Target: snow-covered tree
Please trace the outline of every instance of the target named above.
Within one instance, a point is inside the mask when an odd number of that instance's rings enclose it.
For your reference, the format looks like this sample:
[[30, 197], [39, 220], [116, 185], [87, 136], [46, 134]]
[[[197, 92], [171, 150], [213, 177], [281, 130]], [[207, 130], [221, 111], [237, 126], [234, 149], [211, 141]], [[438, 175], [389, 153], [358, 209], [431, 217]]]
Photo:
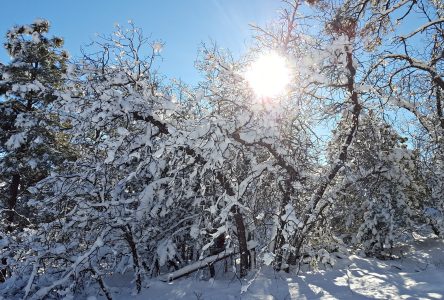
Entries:
[[[71, 149], [63, 129], [69, 125], [61, 123], [57, 112], [53, 112], [53, 103], [56, 98], [56, 92], [63, 88], [63, 77], [66, 70], [67, 53], [62, 50], [63, 40], [57, 37], [49, 38], [45, 36], [50, 28], [47, 20], [37, 20], [30, 25], [17, 26], [8, 31], [6, 38], [5, 47], [11, 59], [10, 63], [1, 66], [0, 72], [0, 95], [3, 99], [0, 103], [0, 183], [0, 200], [2, 211], [2, 218], [0, 224], [1, 235], [5, 246], [9, 243], [14, 243], [18, 238], [17, 234], [10, 234], [16, 230], [21, 230], [25, 227], [32, 227], [33, 223], [37, 222], [38, 216], [25, 204], [29, 197], [28, 188], [47, 176], [54, 170], [66, 159], [72, 158], [75, 154]], [[2, 261], [5, 266], [13, 254], [5, 248], [2, 252]]]
[[[58, 121], [58, 116], [51, 113], [51, 104], [55, 98], [54, 92], [62, 87], [67, 54], [60, 49], [64, 41], [59, 37], [49, 38], [45, 36], [49, 29], [49, 23], [45, 20], [37, 20], [33, 24], [15, 27], [8, 32], [5, 47], [12, 60], [8, 65], [3, 66], [0, 85], [5, 100], [1, 104], [1, 159], [0, 163], [1, 173], [1, 180], [8, 183], [4, 188], [2, 203], [7, 216], [2, 223], [11, 230], [14, 226], [14, 222], [26, 222], [26, 216], [20, 216], [22, 212], [15, 211], [18, 199], [27, 193], [27, 188], [45, 177], [57, 163], [66, 155], [66, 142], [61, 134], [57, 134], [53, 128], [61, 125]], [[65, 153], [60, 154], [61, 150]]]
[[347, 241], [362, 244], [367, 253], [379, 255], [385, 250], [390, 251], [395, 241], [400, 241], [412, 228], [415, 210], [419, 207], [418, 203], [423, 187], [416, 182], [414, 174], [415, 158], [413, 151], [407, 149], [406, 139], [401, 137], [390, 125], [380, 120], [372, 110], [361, 121], [353, 146], [349, 153], [350, 160], [340, 175], [346, 183], [336, 194], [336, 199], [330, 212], [334, 215], [330, 221], [333, 232]]
[[[444, 87], [443, 72], [443, 37], [442, 33], [444, 21], [443, 16], [443, 5], [438, 1], [390, 1], [386, 3], [369, 1], [346, 1], [342, 7], [342, 11], [360, 18], [365, 38], [364, 46], [368, 49], [371, 59], [365, 75], [367, 84], [378, 97], [388, 118], [396, 116], [402, 120], [395, 120], [400, 131], [409, 136], [411, 144], [418, 150], [421, 161], [418, 167], [429, 192], [423, 203], [426, 213], [431, 220], [432, 224], [442, 222], [442, 175], [441, 168], [436, 166], [442, 165], [443, 153], [444, 120], [442, 95]], [[414, 29], [404, 24], [418, 24]], [[435, 227], [436, 232], [442, 231]]]

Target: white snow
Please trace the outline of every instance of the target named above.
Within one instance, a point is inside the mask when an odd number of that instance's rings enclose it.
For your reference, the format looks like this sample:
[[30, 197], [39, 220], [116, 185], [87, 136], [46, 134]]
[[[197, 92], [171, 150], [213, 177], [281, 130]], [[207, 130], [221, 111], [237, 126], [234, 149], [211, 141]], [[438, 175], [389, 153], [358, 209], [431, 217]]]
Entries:
[[158, 54], [163, 50], [163, 46], [162, 43], [158, 42], [155, 42], [153, 45], [153, 49], [156, 54]]
[[168, 283], [153, 279], [148, 282], [148, 286], [139, 294], [131, 296], [131, 276], [128, 276], [126, 288], [121, 279], [117, 281], [110, 279], [108, 283], [113, 294], [113, 299], [212, 299], [216, 300], [235, 299], [383, 299], [444, 299], [444, 241], [439, 239], [424, 238], [398, 248], [394, 250], [401, 258], [390, 260], [380, 260], [372, 258], [366, 258], [355, 255], [336, 257], [337, 264], [333, 269], [321, 270], [312, 270], [301, 272], [298, 276], [293, 273], [275, 272], [271, 267], [266, 266], [256, 270], [252, 270], [247, 278], [240, 280], [232, 273], [225, 273], [219, 272], [214, 280], [202, 280], [202, 271], [194, 273], [185, 278]]
[[25, 132], [21, 132], [11, 136], [5, 144], [8, 150], [14, 150], [19, 148], [26, 140], [26, 134]]

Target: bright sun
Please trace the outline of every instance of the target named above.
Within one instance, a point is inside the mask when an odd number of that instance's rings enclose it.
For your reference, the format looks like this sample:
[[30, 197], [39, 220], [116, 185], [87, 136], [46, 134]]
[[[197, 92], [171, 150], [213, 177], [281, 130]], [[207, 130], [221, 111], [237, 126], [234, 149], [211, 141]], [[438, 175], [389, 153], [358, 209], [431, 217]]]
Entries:
[[290, 82], [290, 71], [286, 59], [275, 52], [263, 53], [250, 65], [245, 74], [245, 78], [258, 97], [275, 97], [285, 92], [286, 87]]

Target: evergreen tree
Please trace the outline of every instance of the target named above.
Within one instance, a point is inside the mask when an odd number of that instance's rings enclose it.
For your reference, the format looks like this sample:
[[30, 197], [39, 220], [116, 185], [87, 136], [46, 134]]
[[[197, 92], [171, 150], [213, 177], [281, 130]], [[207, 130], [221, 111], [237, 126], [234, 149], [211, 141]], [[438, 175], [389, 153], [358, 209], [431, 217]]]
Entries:
[[45, 177], [64, 155], [62, 148], [66, 146], [61, 136], [54, 133], [53, 127], [59, 125], [57, 116], [52, 110], [52, 103], [56, 97], [54, 92], [61, 87], [67, 57], [67, 53], [59, 50], [63, 44], [63, 39], [56, 37], [48, 39], [45, 35], [49, 29], [49, 23], [44, 20], [37, 20], [33, 24], [15, 27], [8, 32], [5, 47], [12, 60], [10, 64], [3, 66], [1, 73], [0, 90], [5, 99], [0, 105], [0, 181], [5, 183], [1, 188], [1, 203], [7, 213], [1, 223], [7, 231], [11, 231], [17, 223], [26, 222], [26, 218], [20, 211], [18, 204], [24, 198], [28, 188]]
[[345, 239], [361, 245], [368, 254], [375, 255], [383, 254], [383, 251], [391, 249], [395, 242], [400, 240], [400, 236], [412, 225], [413, 212], [417, 205], [421, 189], [414, 177], [414, 153], [406, 147], [406, 139], [402, 137], [388, 124], [380, 119], [372, 110], [362, 118], [353, 146], [349, 154], [349, 161], [341, 173], [344, 182], [349, 182], [337, 194], [332, 212], [335, 216], [330, 222], [335, 225], [334, 231]]
[[[63, 78], [66, 68], [67, 53], [61, 50], [64, 41], [58, 37], [48, 38], [49, 23], [45, 20], [37, 20], [30, 25], [17, 26], [8, 31], [4, 45], [11, 59], [10, 63], [6, 65], [0, 65], [0, 95], [2, 99], [0, 103], [0, 183], [0, 204], [4, 213], [0, 223], [1, 236], [6, 239], [6, 235], [17, 229], [30, 225], [32, 214], [25, 208], [29, 193], [28, 188], [47, 176], [60, 162], [70, 155], [66, 138], [63, 134], [57, 133], [55, 129], [61, 126], [58, 115], [54, 110], [53, 101], [57, 98], [56, 93], [62, 86]], [[7, 264], [6, 257], [7, 253], [3, 253], [3, 264]], [[10, 235], [9, 243], [18, 236]]]

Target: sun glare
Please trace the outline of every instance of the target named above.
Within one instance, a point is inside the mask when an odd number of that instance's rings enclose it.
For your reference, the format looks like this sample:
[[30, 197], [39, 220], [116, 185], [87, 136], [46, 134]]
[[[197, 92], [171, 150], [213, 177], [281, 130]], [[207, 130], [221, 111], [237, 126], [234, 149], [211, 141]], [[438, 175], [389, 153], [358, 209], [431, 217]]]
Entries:
[[250, 65], [245, 74], [245, 78], [258, 97], [276, 97], [284, 93], [286, 88], [290, 82], [290, 71], [286, 59], [280, 55], [274, 52], [266, 53], [261, 55]]

